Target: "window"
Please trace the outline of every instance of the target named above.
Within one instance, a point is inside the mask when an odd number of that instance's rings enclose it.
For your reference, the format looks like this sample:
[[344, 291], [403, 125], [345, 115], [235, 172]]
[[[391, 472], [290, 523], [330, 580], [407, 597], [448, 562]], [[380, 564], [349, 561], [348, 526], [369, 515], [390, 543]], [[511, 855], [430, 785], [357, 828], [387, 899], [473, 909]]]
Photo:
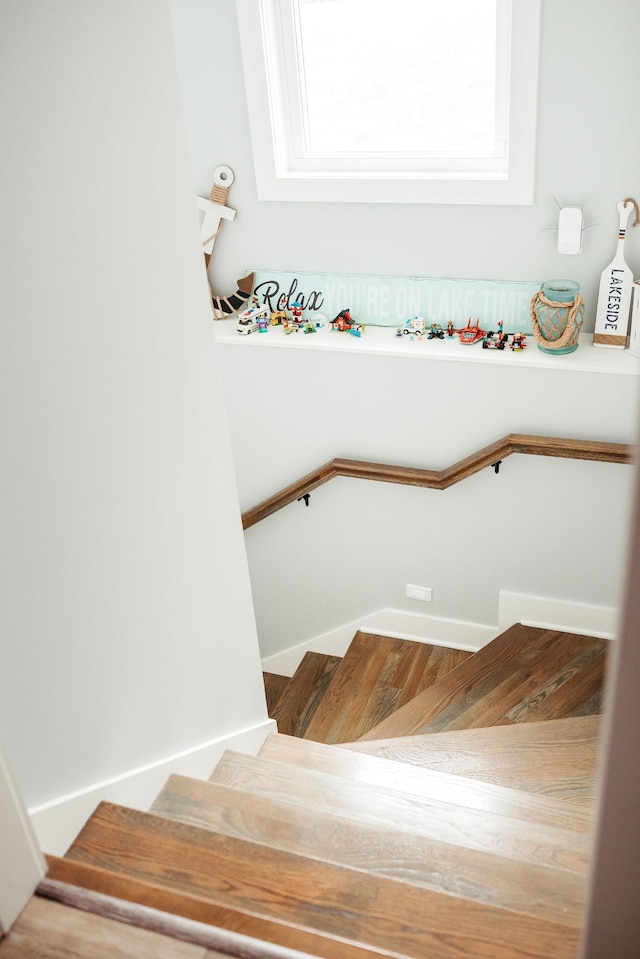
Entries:
[[261, 199], [465, 203], [532, 203], [533, 197], [540, 0], [320, 0], [237, 0], [258, 191]]

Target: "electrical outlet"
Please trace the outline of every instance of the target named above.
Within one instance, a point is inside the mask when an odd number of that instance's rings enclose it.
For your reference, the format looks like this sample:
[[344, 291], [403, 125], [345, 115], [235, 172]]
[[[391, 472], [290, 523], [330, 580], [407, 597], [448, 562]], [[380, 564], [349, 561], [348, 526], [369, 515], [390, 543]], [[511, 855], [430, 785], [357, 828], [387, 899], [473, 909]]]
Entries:
[[432, 601], [432, 588], [410, 584], [406, 584], [406, 597], [412, 599], [428, 602]]

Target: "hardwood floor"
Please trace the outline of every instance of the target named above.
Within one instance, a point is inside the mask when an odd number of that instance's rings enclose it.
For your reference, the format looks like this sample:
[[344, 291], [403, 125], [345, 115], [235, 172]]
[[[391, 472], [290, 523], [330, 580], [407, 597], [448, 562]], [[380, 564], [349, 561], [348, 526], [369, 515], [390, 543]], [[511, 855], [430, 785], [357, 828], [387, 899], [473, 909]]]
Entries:
[[595, 691], [602, 688], [606, 655], [606, 641], [590, 637], [515, 625], [391, 715], [358, 738], [367, 740], [472, 728], [480, 726], [503, 725], [535, 718], [563, 718], [579, 712], [586, 701], [595, 702]]
[[340, 657], [326, 655], [309, 651], [304, 656], [298, 668], [269, 714], [277, 722], [279, 731], [292, 736], [303, 736], [341, 661]]
[[84, 913], [76, 909], [33, 896], [8, 934], [0, 943], [0, 959], [88, 959], [188, 959], [214, 959], [219, 954], [165, 935], [132, 926], [101, 916]]
[[600, 716], [583, 717], [464, 730], [346, 744], [341, 748], [475, 779], [562, 799], [590, 807], [594, 799], [597, 780], [597, 766], [601, 726]]
[[579, 929], [571, 924], [537, 919], [528, 915], [439, 893], [410, 884], [324, 862], [110, 804], [101, 804], [69, 851], [69, 858], [92, 863], [198, 897], [217, 905], [239, 908], [255, 917], [316, 934], [324, 956], [338, 956], [337, 942], [341, 941], [400, 957], [451, 959], [453, 955], [526, 957], [530, 959], [558, 959], [575, 955]]
[[480, 811], [462, 801], [458, 794], [457, 801], [427, 795], [409, 794], [399, 789], [351, 780], [298, 765], [293, 777], [291, 765], [262, 757], [249, 757], [239, 753], [227, 752], [217, 766], [209, 781], [252, 793], [257, 801], [266, 797], [371, 823], [395, 827], [414, 834], [540, 865], [547, 865], [584, 873], [587, 867], [589, 846], [584, 835], [543, 823], [533, 823], [525, 818], [515, 818], [487, 809]]
[[[195, 922], [220, 939], [221, 931], [258, 938], [268, 949], [242, 946], [237, 955], [274, 959], [273, 946], [330, 959], [577, 959], [592, 844], [593, 807], [606, 646], [603, 640], [516, 625], [475, 654], [358, 632], [343, 659], [307, 652], [293, 678], [265, 674], [267, 705], [281, 732], [268, 736], [257, 756], [226, 751], [207, 782], [172, 775], [147, 813], [102, 802], [62, 859], [50, 859], [50, 879]], [[170, 954], [186, 959], [216, 959], [217, 951], [196, 946]], [[34, 956], [80, 955], [70, 938], [69, 952], [32, 949]], [[0, 959], [18, 959], [10, 938], [0, 945]], [[103, 952], [92, 952], [92, 932], [79, 929], [89, 944], [87, 959], [101, 959]], [[106, 954], [128, 957], [127, 944]], [[143, 940], [136, 955], [147, 955]]]
[[[590, 807], [573, 803], [570, 796], [574, 776], [570, 766], [561, 769], [560, 782], [569, 781], [561, 802], [537, 789], [518, 788], [515, 781], [504, 785], [466, 775], [460, 771], [448, 771], [365, 754], [360, 747], [376, 747], [376, 743], [361, 743], [336, 747], [306, 741], [273, 733], [266, 740], [259, 753], [260, 757], [291, 766], [301, 767], [359, 783], [388, 788], [422, 799], [448, 803], [543, 825], [553, 825], [565, 830], [588, 834], [592, 825], [592, 813]], [[220, 781], [224, 766], [213, 771], [212, 776]], [[536, 778], [530, 766], [526, 774], [529, 780]], [[292, 769], [288, 779], [298, 778]], [[224, 758], [234, 757], [239, 754], [229, 753]], [[465, 733], [450, 734], [462, 737]]]
[[[308, 739], [329, 743], [350, 741], [357, 738], [414, 697], [471, 655], [466, 651], [357, 632], [345, 656], [336, 663], [321, 697], [316, 697], [305, 728], [301, 733], [294, 733]], [[279, 732], [287, 731], [278, 724]]]
[[273, 711], [276, 705], [286, 690], [290, 682], [290, 677], [280, 675], [268, 672], [263, 672], [267, 709], [269, 716], [273, 718]]
[[[478, 851], [471, 853], [467, 847], [417, 835], [391, 822], [381, 830], [377, 823], [366, 822], [306, 805], [296, 805], [281, 799], [262, 795], [258, 804], [250, 791], [175, 776], [171, 778], [152, 807], [154, 813], [230, 836], [276, 847], [282, 851], [298, 853], [315, 860], [340, 865], [439, 892], [570, 925], [579, 923], [583, 910], [585, 886], [583, 876], [573, 872], [524, 863], [520, 860]], [[455, 812], [461, 820], [466, 813], [459, 806]]]

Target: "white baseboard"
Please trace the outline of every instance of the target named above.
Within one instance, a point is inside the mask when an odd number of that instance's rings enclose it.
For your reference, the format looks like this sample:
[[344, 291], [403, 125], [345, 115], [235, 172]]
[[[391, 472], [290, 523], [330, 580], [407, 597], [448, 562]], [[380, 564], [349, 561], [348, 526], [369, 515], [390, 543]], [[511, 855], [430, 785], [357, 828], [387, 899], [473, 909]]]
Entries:
[[307, 650], [330, 655], [343, 656], [357, 630], [393, 637], [472, 651], [476, 651], [497, 635], [497, 627], [418, 614], [386, 608], [368, 614], [358, 619], [292, 647], [262, 659], [262, 667], [264, 671], [286, 676], [292, 676]]
[[565, 600], [501, 591], [499, 595], [499, 633], [515, 623], [587, 635], [607, 639], [613, 639], [617, 636], [619, 612], [617, 608], [571, 602]]
[[29, 809], [29, 814], [41, 849], [46, 853], [62, 856], [100, 801], [108, 801], [143, 810], [148, 809], [172, 773], [203, 779], [208, 777], [226, 749], [231, 749], [256, 755], [268, 734], [278, 731], [274, 720], [267, 720], [260, 724], [214, 740], [151, 764]]

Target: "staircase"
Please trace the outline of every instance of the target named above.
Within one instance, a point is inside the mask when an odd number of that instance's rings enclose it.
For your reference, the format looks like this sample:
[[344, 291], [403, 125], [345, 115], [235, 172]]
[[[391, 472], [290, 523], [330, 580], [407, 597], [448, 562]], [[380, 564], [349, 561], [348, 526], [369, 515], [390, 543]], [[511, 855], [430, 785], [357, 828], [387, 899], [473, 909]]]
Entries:
[[[597, 639], [515, 625], [475, 654], [358, 633], [343, 659], [308, 653], [293, 678], [264, 675], [269, 714], [278, 719], [280, 733], [269, 736], [257, 757], [227, 751], [207, 782], [172, 775], [148, 813], [102, 802], [62, 859], [50, 857], [44, 892], [62, 882], [135, 915], [129, 921], [141, 926], [146, 914], [190, 922], [194, 959], [224, 955], [291, 958], [305, 954], [326, 959], [369, 959], [376, 956], [428, 959], [570, 959], [576, 958], [585, 902], [606, 642]], [[10, 950], [13, 931], [0, 946], [0, 959], [14, 959]]]

